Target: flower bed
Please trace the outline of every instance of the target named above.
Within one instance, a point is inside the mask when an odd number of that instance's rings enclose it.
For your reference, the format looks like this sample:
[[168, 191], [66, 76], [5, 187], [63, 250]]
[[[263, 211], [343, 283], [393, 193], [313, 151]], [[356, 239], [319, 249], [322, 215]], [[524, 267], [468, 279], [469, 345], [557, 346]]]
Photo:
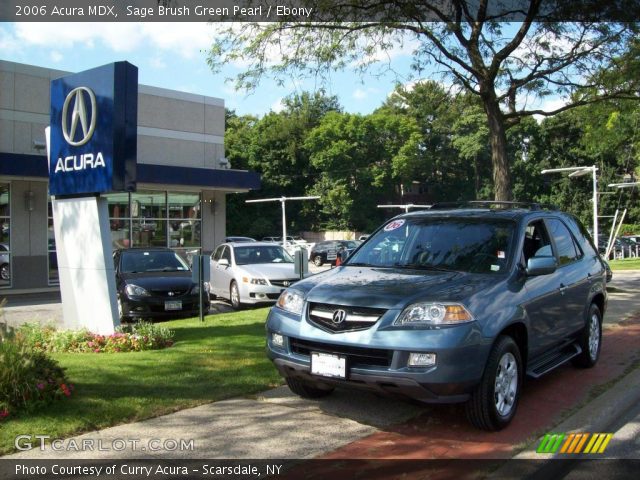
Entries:
[[91, 353], [113, 353], [152, 350], [165, 348], [172, 346], [174, 333], [169, 329], [144, 322], [120, 327], [117, 332], [111, 335], [101, 335], [92, 333], [85, 330], [71, 331], [62, 331], [50, 326], [43, 327], [36, 324], [25, 324], [19, 328], [17, 335], [36, 350], [46, 352]]
[[57, 399], [71, 396], [74, 387], [67, 381], [64, 371], [55, 360], [51, 359], [45, 352], [35, 350], [19, 336], [15, 335], [13, 331], [2, 328], [0, 332], [0, 422], [19, 411], [33, 411], [46, 405]]

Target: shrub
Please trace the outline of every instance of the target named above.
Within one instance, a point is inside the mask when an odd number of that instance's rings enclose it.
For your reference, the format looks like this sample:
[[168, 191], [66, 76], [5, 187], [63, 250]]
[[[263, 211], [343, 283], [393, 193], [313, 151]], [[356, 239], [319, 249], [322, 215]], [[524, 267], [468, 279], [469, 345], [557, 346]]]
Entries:
[[36, 324], [26, 324], [20, 327], [18, 334], [28, 344], [38, 351], [50, 352], [89, 353], [111, 353], [141, 351], [166, 348], [172, 345], [174, 333], [169, 329], [146, 322], [140, 322], [136, 324], [119, 327], [116, 333], [108, 336], [90, 333], [86, 330], [70, 331], [59, 331], [50, 326], [43, 327]]
[[0, 422], [18, 410], [32, 411], [50, 403], [58, 398], [69, 396], [74, 387], [65, 378], [64, 370], [44, 352], [33, 349], [27, 342], [14, 332], [6, 327], [0, 325]]

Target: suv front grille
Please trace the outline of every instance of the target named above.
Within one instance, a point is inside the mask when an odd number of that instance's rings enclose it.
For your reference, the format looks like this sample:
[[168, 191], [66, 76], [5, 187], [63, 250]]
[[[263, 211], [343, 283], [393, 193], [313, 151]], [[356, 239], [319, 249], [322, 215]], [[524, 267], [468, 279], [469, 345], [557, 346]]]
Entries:
[[308, 310], [308, 317], [311, 322], [319, 327], [332, 333], [336, 333], [368, 329], [376, 323], [386, 310], [377, 308], [334, 305], [319, 303], [309, 303]]
[[152, 289], [151, 292], [156, 295], [159, 296], [171, 298], [172, 297], [179, 297], [185, 295], [188, 291], [189, 290], [181, 289], [168, 290], [164, 289], [160, 290], [161, 289]]
[[329, 344], [298, 339], [290, 337], [289, 342], [292, 353], [306, 356], [310, 356], [311, 352], [315, 352], [335, 354], [346, 356], [349, 367], [365, 366], [390, 367], [393, 354], [393, 350], [376, 349]]

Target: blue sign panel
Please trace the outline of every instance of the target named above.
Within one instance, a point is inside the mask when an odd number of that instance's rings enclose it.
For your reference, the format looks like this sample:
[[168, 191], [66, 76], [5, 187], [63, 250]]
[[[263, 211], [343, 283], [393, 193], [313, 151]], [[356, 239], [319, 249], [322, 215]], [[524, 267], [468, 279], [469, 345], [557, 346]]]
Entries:
[[138, 72], [136, 67], [127, 62], [118, 62], [64, 77], [51, 82], [49, 193], [56, 196], [79, 195], [124, 191], [135, 191], [136, 183]]

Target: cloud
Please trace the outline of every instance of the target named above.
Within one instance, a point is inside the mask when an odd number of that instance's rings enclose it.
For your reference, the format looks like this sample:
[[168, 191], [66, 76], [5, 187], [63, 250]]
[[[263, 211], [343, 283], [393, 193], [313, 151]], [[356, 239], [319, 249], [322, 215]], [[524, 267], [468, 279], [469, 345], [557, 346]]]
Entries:
[[51, 52], [50, 56], [51, 60], [55, 63], [58, 63], [62, 61], [64, 57], [63, 54], [56, 50], [55, 50]]
[[285, 106], [283, 102], [283, 98], [278, 98], [271, 106], [271, 110], [276, 113], [279, 113], [284, 110]]
[[30, 46], [49, 46], [54, 42], [57, 47], [62, 49], [80, 46], [91, 48], [98, 46], [104, 46], [118, 53], [134, 51], [144, 46], [153, 52], [154, 49], [178, 55], [184, 58], [192, 58], [200, 54], [201, 50], [207, 49], [211, 44], [213, 32], [207, 23], [105, 23], [15, 23], [15, 37], [6, 39], [6, 32], [0, 31], [0, 46], [8, 42], [15, 42]]
[[163, 69], [167, 67], [167, 65], [165, 61], [159, 56], [153, 56], [149, 61], [149, 65], [156, 69]]
[[368, 96], [367, 92], [359, 88], [358, 88], [353, 92], [352, 96], [356, 99], [358, 100], [362, 100], [364, 99]]

